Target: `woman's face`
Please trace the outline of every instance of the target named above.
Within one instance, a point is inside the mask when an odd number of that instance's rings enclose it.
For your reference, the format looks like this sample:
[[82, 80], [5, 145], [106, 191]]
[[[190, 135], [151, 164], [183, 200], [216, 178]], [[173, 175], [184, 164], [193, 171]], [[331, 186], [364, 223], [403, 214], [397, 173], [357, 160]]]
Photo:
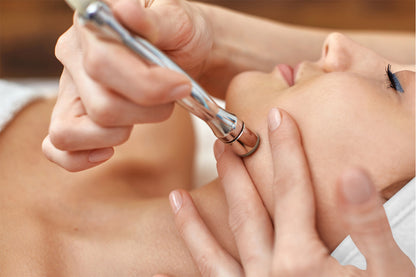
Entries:
[[[268, 111], [273, 107], [284, 109], [290, 113], [298, 123], [307, 157], [309, 161], [318, 204], [318, 210], [333, 204], [334, 194], [333, 188], [337, 178], [347, 166], [361, 166], [369, 172], [377, 186], [388, 197], [388, 186], [403, 184], [414, 176], [414, 135], [415, 129], [414, 114], [415, 80], [414, 67], [396, 64], [381, 57], [372, 51], [357, 44], [342, 34], [335, 33], [328, 36], [324, 44], [321, 59], [316, 62], [305, 62], [298, 65], [293, 72], [289, 66], [279, 65], [271, 73], [249, 72], [238, 75], [230, 85], [227, 95], [227, 108], [238, 115], [252, 129], [260, 134], [261, 144], [257, 152], [251, 157], [246, 159], [246, 163], [269, 210], [273, 207], [270, 190], [272, 174], [270, 152], [268, 148], [267, 119]], [[404, 92], [399, 92], [392, 87], [386, 72], [387, 65], [391, 63], [391, 70], [396, 76]]]

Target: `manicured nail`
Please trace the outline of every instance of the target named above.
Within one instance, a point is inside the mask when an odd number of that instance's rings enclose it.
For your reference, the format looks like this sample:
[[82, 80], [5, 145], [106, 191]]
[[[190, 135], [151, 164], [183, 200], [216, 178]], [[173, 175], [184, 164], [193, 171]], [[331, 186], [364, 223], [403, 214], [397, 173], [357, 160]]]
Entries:
[[174, 99], [178, 99], [182, 98], [186, 96], [191, 92], [192, 88], [190, 84], [183, 84], [178, 86], [173, 89], [172, 90], [170, 94]]
[[268, 116], [268, 123], [270, 131], [274, 131], [275, 130], [280, 126], [281, 120], [281, 115], [278, 109], [276, 108], [272, 108], [269, 113]]
[[112, 148], [106, 148], [102, 149], [99, 149], [90, 151], [88, 158], [88, 161], [92, 163], [96, 163], [105, 161], [109, 159], [114, 153], [114, 149]]
[[177, 211], [178, 212], [182, 205], [182, 197], [179, 191], [173, 191], [169, 194], [169, 198], [172, 209], [176, 215]]
[[351, 170], [343, 174], [342, 178], [341, 189], [344, 199], [351, 204], [355, 205], [362, 204], [368, 201], [372, 196], [374, 192], [374, 188], [369, 177], [365, 173], [360, 170]]
[[214, 144], [214, 155], [216, 159], [217, 160], [218, 160], [224, 151], [225, 150], [225, 146], [224, 143], [219, 140], [216, 140]]

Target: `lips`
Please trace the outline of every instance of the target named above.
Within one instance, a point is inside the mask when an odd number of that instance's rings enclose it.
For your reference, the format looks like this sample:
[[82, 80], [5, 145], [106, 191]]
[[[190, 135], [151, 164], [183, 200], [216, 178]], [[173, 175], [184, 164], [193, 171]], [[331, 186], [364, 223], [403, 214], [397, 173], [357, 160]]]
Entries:
[[283, 78], [285, 79], [289, 86], [293, 86], [294, 84], [294, 72], [293, 68], [288, 65], [284, 64], [280, 64], [276, 66], [276, 67], [280, 72]]

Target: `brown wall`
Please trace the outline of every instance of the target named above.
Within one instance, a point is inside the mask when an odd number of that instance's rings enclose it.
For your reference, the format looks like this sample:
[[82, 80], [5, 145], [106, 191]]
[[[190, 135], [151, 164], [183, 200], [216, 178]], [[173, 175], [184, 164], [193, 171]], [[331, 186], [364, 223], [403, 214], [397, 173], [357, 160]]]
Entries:
[[[72, 13], [63, 0], [0, 0], [0, 77], [36, 77], [59, 76], [61, 67], [54, 57], [54, 45], [59, 35], [69, 27], [72, 21]], [[205, 0], [205, 2], [221, 5], [237, 10], [286, 22], [304, 25], [337, 28], [371, 29], [390, 30], [402, 30], [414, 32], [415, 28], [415, 0], [409, 0]]]

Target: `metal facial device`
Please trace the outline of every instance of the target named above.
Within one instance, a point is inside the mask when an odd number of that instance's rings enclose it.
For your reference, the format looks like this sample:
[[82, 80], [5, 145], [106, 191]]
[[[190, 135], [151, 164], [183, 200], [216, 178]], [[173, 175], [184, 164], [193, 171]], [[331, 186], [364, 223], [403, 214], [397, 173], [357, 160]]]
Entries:
[[161, 51], [145, 39], [141, 37], [133, 35], [117, 21], [108, 5], [99, 0], [66, 0], [71, 7], [78, 12], [82, 23], [94, 31], [100, 31], [101, 34], [112, 37], [118, 40], [149, 63], [168, 68], [186, 75], [190, 80], [192, 84], [192, 90], [191, 95], [176, 102], [207, 123], [217, 138], [227, 144], [231, 144], [235, 153], [242, 157], [248, 156], [255, 152], [259, 145], [260, 139], [258, 135], [247, 128], [244, 123], [233, 114], [223, 109], [216, 104], [209, 94], [205, 92], [203, 88], [184, 71]]

